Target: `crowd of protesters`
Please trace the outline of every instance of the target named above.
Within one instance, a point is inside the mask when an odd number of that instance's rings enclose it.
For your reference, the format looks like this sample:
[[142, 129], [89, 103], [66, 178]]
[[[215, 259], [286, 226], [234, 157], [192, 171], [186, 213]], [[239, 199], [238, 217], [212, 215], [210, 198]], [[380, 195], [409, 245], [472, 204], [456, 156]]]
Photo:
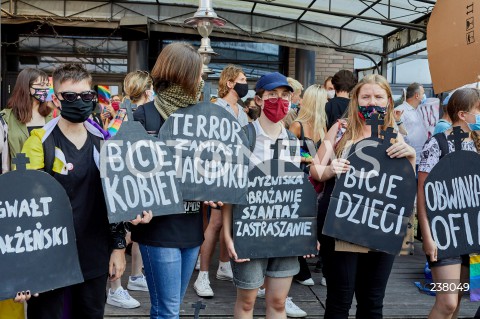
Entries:
[[[150, 211], [136, 212], [137, 218], [127, 223], [109, 224], [97, 160], [101, 141], [113, 137], [126, 120], [139, 121], [148, 133], [156, 138], [163, 124], [176, 111], [197, 104], [203, 91], [202, 57], [191, 45], [179, 42], [167, 45], [160, 53], [152, 71], [135, 71], [126, 75], [123, 87], [124, 96], [114, 95], [95, 120], [94, 112], [97, 94], [92, 88], [92, 76], [79, 64], [59, 65], [53, 72], [53, 109], [48, 105], [49, 77], [42, 71], [29, 68], [20, 72], [8, 103], [1, 113], [2, 173], [15, 170], [12, 160], [21, 151], [30, 158], [29, 169], [46, 170], [65, 188], [73, 209], [77, 248], [84, 282], [32, 296], [27, 285], [24, 291], [12, 291], [12, 301], [0, 301], [0, 313], [8, 310], [12, 318], [24, 318], [21, 308], [26, 302], [28, 319], [103, 318], [105, 303], [122, 308], [134, 308], [141, 305], [127, 290], [145, 291], [151, 298], [150, 318], [179, 318], [182, 301], [191, 280], [195, 291], [200, 297], [214, 297], [208, 272], [217, 241], [220, 241], [220, 254], [216, 279], [233, 281], [237, 296], [233, 309], [235, 318], [252, 318], [256, 297], [265, 298], [266, 318], [306, 317], [307, 313], [294, 304], [289, 293], [293, 280], [304, 285], [315, 285], [306, 259], [314, 255], [248, 259], [238, 259], [232, 234], [232, 204], [189, 202], [184, 205], [186, 213], [153, 217]], [[251, 125], [256, 132], [250, 170], [258, 163], [272, 159], [274, 150], [269, 148], [278, 140], [296, 140], [296, 151], [282, 150], [279, 158], [296, 164], [310, 179], [318, 195], [317, 219], [319, 260], [316, 268], [323, 272], [322, 284], [327, 290], [325, 318], [348, 318], [354, 295], [357, 301], [356, 318], [383, 318], [383, 300], [395, 257], [384, 252], [372, 251], [360, 252], [335, 250], [336, 240], [322, 233], [330, 199], [337, 177], [351, 169], [347, 158], [349, 146], [371, 136], [373, 130], [365, 122], [375, 113], [385, 121], [381, 129], [392, 127], [400, 134], [386, 152], [390, 158], [407, 158], [413, 171], [418, 171], [418, 217], [425, 253], [435, 281], [468, 279], [468, 256], [440, 259], [427, 221], [423, 185], [429, 173], [442, 157], [438, 134], [430, 139], [416, 111], [424, 99], [424, 88], [417, 82], [408, 87], [405, 102], [396, 109], [392, 91], [386, 79], [379, 75], [367, 75], [358, 81], [350, 70], [340, 70], [320, 84], [313, 84], [305, 89], [300, 82], [276, 72], [264, 74], [252, 88], [244, 71], [239, 66], [229, 65], [221, 72], [215, 105], [227, 111], [243, 126]], [[452, 126], [459, 126], [470, 135], [462, 144], [462, 149], [476, 152], [480, 150], [480, 95], [478, 89], [460, 89], [454, 92], [445, 106], [444, 126], [437, 131], [444, 136], [450, 132]], [[429, 318], [457, 318], [461, 294], [438, 294]], [[132, 266], [126, 289], [121, 286], [121, 277], [125, 270], [125, 250], [131, 244]], [[55, 144], [55, 162], [49, 167], [43, 145], [48, 140]], [[130, 119], [121, 104], [127, 100], [137, 108]], [[191, 279], [197, 262], [199, 268], [197, 279]], [[64, 306], [67, 294], [71, 304], [70, 309]], [[453, 152], [454, 144], [449, 141], [448, 149]], [[209, 215], [205, 224], [203, 215]]]

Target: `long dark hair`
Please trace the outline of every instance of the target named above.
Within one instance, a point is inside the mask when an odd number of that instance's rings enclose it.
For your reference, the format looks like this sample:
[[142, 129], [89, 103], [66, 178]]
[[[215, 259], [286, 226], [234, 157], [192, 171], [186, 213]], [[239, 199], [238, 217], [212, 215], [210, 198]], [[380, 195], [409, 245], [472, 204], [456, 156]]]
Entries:
[[[30, 87], [39, 77], [41, 81], [48, 82], [48, 76], [44, 71], [32, 68], [26, 68], [19, 73], [11, 96], [8, 101], [6, 107], [11, 109], [17, 120], [24, 124], [28, 123], [32, 118], [32, 110], [33, 98], [30, 93]], [[51, 111], [46, 102], [40, 104], [39, 109], [39, 113], [44, 117], [48, 115]]]

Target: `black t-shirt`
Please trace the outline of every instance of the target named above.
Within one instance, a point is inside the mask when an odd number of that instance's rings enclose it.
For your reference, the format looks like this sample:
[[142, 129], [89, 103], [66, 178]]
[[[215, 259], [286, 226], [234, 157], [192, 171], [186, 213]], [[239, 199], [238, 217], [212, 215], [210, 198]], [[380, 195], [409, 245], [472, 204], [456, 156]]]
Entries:
[[52, 132], [55, 146], [61, 149], [65, 156], [65, 160], [72, 169], [68, 171], [68, 175], [54, 174], [54, 178], [63, 186], [66, 191], [71, 203], [73, 214], [75, 232], [80, 264], [85, 281], [108, 273], [109, 253], [109, 225], [106, 206], [100, 179], [100, 174], [93, 158], [94, 148], [94, 144], [93, 139], [99, 138], [89, 133], [84, 145], [79, 149], [70, 141], [69, 141], [61, 131], [57, 125]]
[[349, 104], [350, 99], [341, 97], [335, 97], [328, 102], [327, 103], [325, 107], [327, 118], [327, 130], [329, 130], [338, 119], [342, 118], [344, 114], [345, 114]]
[[[154, 217], [150, 223], [131, 227], [132, 233], [132, 240], [141, 244], [163, 247], [176, 248], [190, 248], [200, 246], [203, 241], [203, 217], [201, 213], [201, 202], [185, 202], [184, 204], [186, 213]], [[163, 122], [152, 101], [146, 104], [139, 106], [133, 115], [135, 121], [139, 121], [149, 132], [158, 132]], [[146, 113], [151, 115], [147, 120]], [[145, 107], [151, 109], [145, 111]], [[154, 116], [159, 118], [153, 118]]]

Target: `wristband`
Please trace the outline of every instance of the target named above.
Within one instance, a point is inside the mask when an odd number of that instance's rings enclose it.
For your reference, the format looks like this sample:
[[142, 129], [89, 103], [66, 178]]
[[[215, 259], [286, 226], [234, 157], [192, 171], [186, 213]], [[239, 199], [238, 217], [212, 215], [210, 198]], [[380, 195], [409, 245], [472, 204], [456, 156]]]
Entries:
[[401, 122], [396, 122], [397, 126], [399, 126], [403, 124], [403, 121], [399, 121]]

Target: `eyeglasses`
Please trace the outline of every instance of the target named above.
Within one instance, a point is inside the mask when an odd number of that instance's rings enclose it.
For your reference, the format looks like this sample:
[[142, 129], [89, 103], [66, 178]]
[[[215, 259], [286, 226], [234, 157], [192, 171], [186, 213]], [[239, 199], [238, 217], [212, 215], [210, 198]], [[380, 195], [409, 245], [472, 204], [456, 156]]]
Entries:
[[85, 102], [91, 102], [92, 100], [96, 100], [97, 95], [95, 91], [89, 90], [91, 91], [85, 91], [80, 93], [72, 92], [58, 92], [57, 94], [61, 96], [65, 101], [70, 102], [75, 102], [78, 98], [79, 97]]
[[[279, 97], [280, 96], [276, 93], [272, 93], [274, 92], [267, 94], [266, 97], [270, 102], [274, 103], [278, 101]], [[292, 95], [291, 94], [290, 92], [283, 92], [280, 97], [285, 100], [290, 100]]]
[[33, 86], [47, 87], [47, 88], [49, 87], [49, 83], [47, 82], [43, 82], [39, 83], [32, 83], [31, 86], [33, 89]]

